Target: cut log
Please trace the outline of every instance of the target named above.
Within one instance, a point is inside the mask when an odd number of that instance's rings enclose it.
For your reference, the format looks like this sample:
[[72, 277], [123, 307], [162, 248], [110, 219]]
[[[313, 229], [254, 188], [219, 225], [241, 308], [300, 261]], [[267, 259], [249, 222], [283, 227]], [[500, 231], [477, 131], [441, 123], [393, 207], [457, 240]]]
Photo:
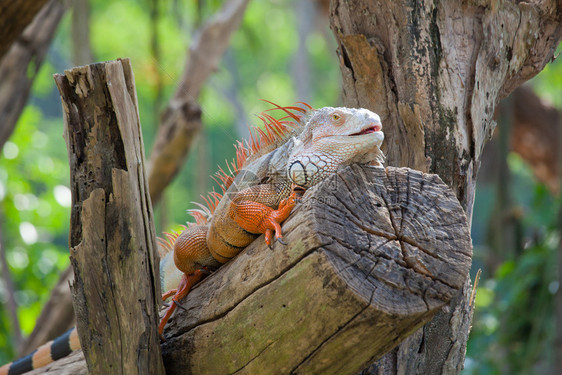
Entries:
[[262, 237], [192, 291], [169, 324], [163, 349], [167, 374], [287, 373], [338, 374], [354, 374], [395, 346], [428, 320], [457, 294], [465, 283], [471, 263], [471, 242], [465, 214], [454, 194], [437, 176], [408, 169], [359, 167], [354, 165], [309, 191], [283, 227], [288, 247], [276, 242], [273, 250], [267, 249]]
[[144, 154], [133, 74], [129, 60], [118, 60], [75, 68], [55, 77], [62, 99], [66, 139], [70, 163], [72, 200], [70, 239], [71, 262], [75, 277], [71, 287], [79, 337], [90, 374], [164, 374], [157, 330], [160, 295], [155, 235], [144, 165]]
[[352, 166], [307, 192], [283, 227], [288, 247], [276, 242], [270, 251], [261, 237], [235, 258], [194, 288], [168, 324], [162, 349], [167, 374], [282, 374], [354, 374], [395, 346], [432, 317], [460, 291], [465, 282], [471, 262], [472, 248], [465, 214], [451, 190], [437, 176], [403, 168], [379, 168]]

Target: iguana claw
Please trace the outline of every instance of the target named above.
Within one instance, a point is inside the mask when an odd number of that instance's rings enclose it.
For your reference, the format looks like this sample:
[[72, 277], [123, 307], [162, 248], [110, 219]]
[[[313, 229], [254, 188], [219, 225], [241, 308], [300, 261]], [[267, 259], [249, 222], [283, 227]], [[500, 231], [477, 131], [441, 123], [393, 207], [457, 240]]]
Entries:
[[[277, 210], [258, 202], [249, 201], [233, 202], [231, 206], [231, 210], [232, 218], [245, 230], [251, 233], [265, 233], [265, 242], [270, 247], [274, 236], [279, 241], [282, 237], [282, 232], [280, 224], [288, 217], [296, 203], [297, 195], [297, 191], [292, 191], [289, 197], [281, 201]], [[281, 243], [285, 244], [281, 239]]]
[[203, 268], [197, 270], [191, 274], [188, 275], [184, 274], [177, 289], [168, 292], [163, 294], [163, 299], [167, 298], [173, 294], [174, 294], [173, 298], [162, 319], [160, 322], [158, 329], [160, 337], [164, 342], [163, 331], [165, 326], [167, 322], [175, 310], [177, 306], [183, 307], [178, 304], [179, 300], [183, 299], [190, 291], [194, 285], [202, 279], [209, 273], [209, 269]]

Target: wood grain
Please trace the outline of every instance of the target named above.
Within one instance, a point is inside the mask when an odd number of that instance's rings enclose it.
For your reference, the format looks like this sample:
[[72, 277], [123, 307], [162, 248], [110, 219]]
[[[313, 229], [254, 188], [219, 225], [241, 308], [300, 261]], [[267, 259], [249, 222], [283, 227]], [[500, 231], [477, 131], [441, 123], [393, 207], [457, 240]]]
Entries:
[[252, 374], [273, 373], [354, 374], [396, 345], [431, 317], [460, 291], [466, 279], [471, 261], [471, 244], [465, 214], [451, 190], [437, 176], [406, 169], [352, 166], [308, 192], [303, 201], [283, 226], [289, 246], [276, 243], [273, 250], [267, 249], [261, 237], [236, 258], [195, 288], [170, 322], [163, 351], [167, 373], [220, 374], [239, 373]]
[[152, 212], [145, 173], [143, 148], [133, 74], [129, 60], [118, 60], [75, 68], [55, 77], [62, 99], [66, 138], [70, 163], [72, 200], [70, 244], [71, 260], [75, 276], [71, 286], [79, 336], [90, 373], [132, 374], [160, 374], [164, 372], [160, 353], [157, 326], [160, 295], [154, 227], [152, 221]]
[[167, 374], [282, 374], [353, 374], [384, 354], [430, 319], [462, 289], [470, 266], [472, 251], [466, 216], [451, 190], [437, 176], [403, 168], [373, 168], [354, 165], [345, 169], [307, 192], [283, 227], [288, 247], [276, 242], [270, 250], [261, 237], [235, 258], [194, 288], [168, 324], [162, 349]]

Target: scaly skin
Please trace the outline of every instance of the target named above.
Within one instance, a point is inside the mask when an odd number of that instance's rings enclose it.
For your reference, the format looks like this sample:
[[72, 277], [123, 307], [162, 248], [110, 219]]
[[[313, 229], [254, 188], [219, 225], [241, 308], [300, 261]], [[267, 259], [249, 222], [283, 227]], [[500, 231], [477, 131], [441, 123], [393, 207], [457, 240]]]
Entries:
[[[218, 205], [209, 224], [197, 227], [202, 233], [206, 227], [206, 238], [200, 235], [195, 239], [193, 235], [189, 241], [177, 241], [174, 248], [174, 260], [178, 269], [188, 275], [199, 267], [215, 268], [217, 262], [224, 263], [231, 259], [252, 242], [258, 234], [265, 233], [266, 244], [270, 245], [274, 234], [279, 241], [282, 237], [280, 224], [288, 217], [295, 204], [297, 194], [294, 186], [306, 189], [318, 183], [344, 166], [354, 163], [370, 163], [381, 164], [384, 159], [380, 149], [384, 136], [379, 116], [365, 109], [336, 108], [326, 107], [309, 113], [302, 133], [275, 150], [261, 157], [244, 167]], [[160, 324], [160, 334], [176, 306], [180, 291], [182, 299], [188, 291], [180, 287]], [[188, 242], [192, 245], [183, 245]]]
[[[283, 140], [284, 135], [276, 135], [265, 145], [260, 145], [261, 150], [249, 157], [216, 207], [210, 219], [200, 217], [197, 225], [191, 225], [177, 236], [173, 236], [173, 253], [161, 260], [161, 270], [165, 285], [177, 275], [173, 286], [162, 296], [164, 300], [172, 297], [172, 301], [159, 325], [159, 331], [161, 335], [168, 320], [172, 315], [178, 302], [185, 297], [193, 286], [213, 270], [232, 258], [264, 232], [267, 244], [272, 243], [274, 236], [278, 241], [282, 239], [281, 223], [288, 217], [302, 191], [318, 183], [344, 166], [354, 163], [365, 163], [381, 165], [384, 160], [380, 147], [384, 138], [379, 116], [365, 109], [335, 108], [328, 107], [309, 111], [302, 117], [292, 114], [294, 107], [281, 108], [298, 122], [293, 139]], [[0, 374], [20, 374], [47, 364], [63, 353], [67, 353], [80, 347], [78, 338], [74, 329], [51, 343], [45, 344], [32, 355], [1, 367]]]
[[307, 188], [318, 183], [342, 167], [354, 163], [374, 163], [381, 165], [384, 160], [380, 147], [384, 139], [381, 122], [378, 115], [365, 109], [337, 108], [326, 107], [316, 111], [306, 125], [303, 131], [296, 141], [289, 158], [287, 166], [287, 172], [290, 179], [296, 184]]

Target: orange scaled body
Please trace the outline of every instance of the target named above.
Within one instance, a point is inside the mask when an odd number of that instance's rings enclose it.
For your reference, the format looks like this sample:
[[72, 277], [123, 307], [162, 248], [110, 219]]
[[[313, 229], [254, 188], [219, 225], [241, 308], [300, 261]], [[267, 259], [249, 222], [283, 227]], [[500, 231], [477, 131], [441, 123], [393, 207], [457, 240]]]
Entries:
[[[296, 193], [291, 191], [291, 182], [286, 176], [285, 170], [288, 153], [288, 145], [278, 147], [281, 142], [286, 143], [294, 127], [298, 127], [300, 117], [292, 112], [307, 112], [301, 107], [278, 107], [297, 123], [276, 120], [267, 114], [260, 115], [265, 124], [265, 130], [258, 129], [246, 148], [239, 142], [237, 148], [237, 159], [229, 167], [237, 176], [228, 175], [221, 169], [218, 175], [225, 196], [213, 192], [206, 201], [210, 209], [192, 210], [192, 215], [197, 219], [197, 224], [191, 224], [180, 234], [169, 235], [169, 241], [161, 241], [164, 246], [173, 247], [173, 258], [176, 268], [183, 273], [178, 287], [163, 294], [163, 300], [173, 297], [171, 303], [167, 309], [159, 325], [159, 332], [162, 336], [164, 327], [176, 308], [178, 302], [187, 295], [192, 287], [213, 270], [230, 260], [257, 238], [261, 234], [265, 234], [265, 241], [270, 246], [274, 237], [282, 243], [281, 224], [289, 215], [295, 205]], [[247, 177], [239, 174], [242, 168], [251, 170]], [[251, 172], [252, 165], [258, 165], [258, 169]], [[284, 153], [278, 150], [287, 148]], [[275, 181], [272, 176], [278, 177]]]
[[[223, 195], [212, 193], [207, 200], [210, 209], [191, 210], [199, 225], [192, 225], [181, 234], [171, 238], [169, 244], [173, 243], [175, 266], [184, 273], [179, 287], [173, 292], [163, 294], [166, 298], [174, 294], [173, 300], [160, 325], [160, 334], [176, 306], [177, 301], [185, 296], [191, 287], [211, 270], [234, 257], [247, 246], [260, 234], [264, 233], [266, 242], [270, 245], [274, 237], [281, 242], [282, 237], [281, 224], [289, 215], [294, 206], [298, 194], [326, 179], [340, 168], [353, 163], [361, 163], [381, 166], [385, 159], [380, 149], [384, 137], [380, 116], [364, 108], [326, 107], [314, 110], [308, 105], [301, 103], [308, 108], [276, 106], [275, 110], [282, 110], [287, 116], [278, 121], [265, 112], [258, 116], [264, 121], [265, 130], [257, 129], [247, 147], [237, 143], [237, 159], [227, 169], [234, 172], [228, 175], [221, 169], [217, 177], [222, 183]], [[294, 124], [286, 119], [295, 120]], [[298, 136], [289, 139], [292, 134]]]

